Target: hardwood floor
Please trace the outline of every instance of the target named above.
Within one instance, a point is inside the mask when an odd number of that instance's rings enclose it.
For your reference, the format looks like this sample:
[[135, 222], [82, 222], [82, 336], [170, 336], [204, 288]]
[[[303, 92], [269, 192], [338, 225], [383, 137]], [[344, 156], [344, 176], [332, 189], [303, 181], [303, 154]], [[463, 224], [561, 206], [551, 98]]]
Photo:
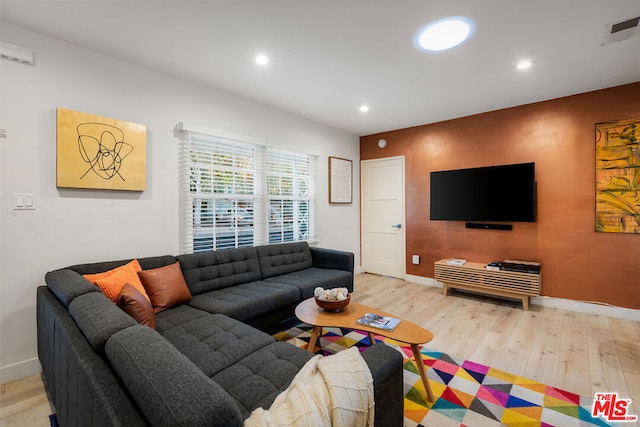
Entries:
[[50, 405], [39, 373], [26, 378], [5, 384], [0, 387], [0, 426], [5, 427], [47, 427], [50, 425], [48, 417], [53, 411]]
[[[617, 319], [533, 305], [525, 313], [520, 303], [453, 291], [448, 297], [442, 296], [442, 289], [405, 282], [401, 280], [368, 274], [358, 274], [356, 278], [353, 300], [403, 317], [432, 331], [435, 338], [425, 347], [447, 353], [454, 357], [468, 359], [585, 396], [592, 396], [596, 392], [618, 392], [620, 397], [633, 399], [630, 413], [640, 415], [640, 322]], [[49, 426], [48, 416], [51, 412], [39, 374], [25, 379], [2, 385], [0, 396], [0, 426]]]
[[640, 415], [640, 322], [611, 318], [530, 304], [530, 311], [523, 311], [519, 302], [453, 291], [446, 297], [442, 295], [442, 289], [414, 284], [395, 279], [360, 273], [357, 277], [353, 300], [403, 317], [430, 330], [435, 338], [425, 346], [432, 350], [442, 351], [454, 357], [467, 359], [585, 396], [592, 396], [597, 392], [618, 392], [620, 397], [632, 399], [631, 414]]

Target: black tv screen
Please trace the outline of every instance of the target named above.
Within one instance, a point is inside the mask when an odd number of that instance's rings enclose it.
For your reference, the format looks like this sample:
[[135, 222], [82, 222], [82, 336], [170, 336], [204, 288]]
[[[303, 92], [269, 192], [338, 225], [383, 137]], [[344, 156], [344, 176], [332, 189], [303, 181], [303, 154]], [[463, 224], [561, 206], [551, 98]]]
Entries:
[[498, 222], [536, 222], [536, 202], [535, 163], [527, 163], [431, 172], [430, 177], [430, 220], [437, 220], [479, 221]]

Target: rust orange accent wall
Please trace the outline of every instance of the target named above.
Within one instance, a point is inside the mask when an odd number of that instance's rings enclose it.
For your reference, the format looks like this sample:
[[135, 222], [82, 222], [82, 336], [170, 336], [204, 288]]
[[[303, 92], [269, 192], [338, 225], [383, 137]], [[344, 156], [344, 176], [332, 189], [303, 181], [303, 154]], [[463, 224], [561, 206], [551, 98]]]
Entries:
[[[621, 86], [437, 123], [360, 137], [360, 155], [363, 160], [405, 155], [407, 275], [434, 277], [433, 262], [444, 258], [457, 257], [479, 262], [507, 259], [531, 260], [543, 263], [542, 295], [611, 304], [640, 310], [640, 234], [595, 233], [595, 123], [640, 117], [640, 82]], [[527, 162], [536, 162], [537, 200], [537, 223], [513, 223], [513, 231], [466, 229], [464, 222], [429, 220], [429, 191], [431, 171]], [[412, 254], [420, 255], [421, 263], [417, 265], [410, 264]], [[387, 148], [379, 149], [376, 142], [382, 138], [387, 139]]]

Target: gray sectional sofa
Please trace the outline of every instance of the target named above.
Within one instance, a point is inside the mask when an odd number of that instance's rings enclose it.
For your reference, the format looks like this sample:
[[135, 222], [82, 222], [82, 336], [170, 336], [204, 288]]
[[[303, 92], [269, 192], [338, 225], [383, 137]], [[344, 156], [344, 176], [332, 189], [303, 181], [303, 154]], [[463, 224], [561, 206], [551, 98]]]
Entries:
[[[192, 297], [191, 301], [157, 313], [155, 330], [139, 324], [81, 275], [103, 272], [125, 264], [130, 260], [77, 265], [46, 273], [46, 285], [37, 289], [38, 352], [46, 388], [53, 403], [61, 426], [240, 426], [256, 407], [268, 408], [278, 394], [287, 388], [294, 376], [313, 355], [288, 343], [278, 342], [261, 330], [292, 315], [293, 308], [301, 301], [312, 296], [314, 287], [346, 287], [353, 292], [353, 253], [310, 247], [305, 243], [292, 243], [175, 256], [163, 256], [138, 259], [143, 271], [178, 263]], [[362, 353], [374, 378], [375, 424], [381, 426], [403, 425], [402, 356], [383, 344], [376, 344]]]

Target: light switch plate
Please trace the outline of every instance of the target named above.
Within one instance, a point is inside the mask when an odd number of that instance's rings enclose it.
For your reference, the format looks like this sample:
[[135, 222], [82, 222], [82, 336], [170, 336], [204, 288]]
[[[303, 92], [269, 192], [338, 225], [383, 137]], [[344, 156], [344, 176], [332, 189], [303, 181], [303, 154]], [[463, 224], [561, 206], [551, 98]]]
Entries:
[[36, 198], [34, 193], [13, 193], [13, 210], [36, 210]]
[[419, 264], [420, 262], [420, 256], [418, 255], [413, 255], [412, 258], [412, 263], [415, 264]]

